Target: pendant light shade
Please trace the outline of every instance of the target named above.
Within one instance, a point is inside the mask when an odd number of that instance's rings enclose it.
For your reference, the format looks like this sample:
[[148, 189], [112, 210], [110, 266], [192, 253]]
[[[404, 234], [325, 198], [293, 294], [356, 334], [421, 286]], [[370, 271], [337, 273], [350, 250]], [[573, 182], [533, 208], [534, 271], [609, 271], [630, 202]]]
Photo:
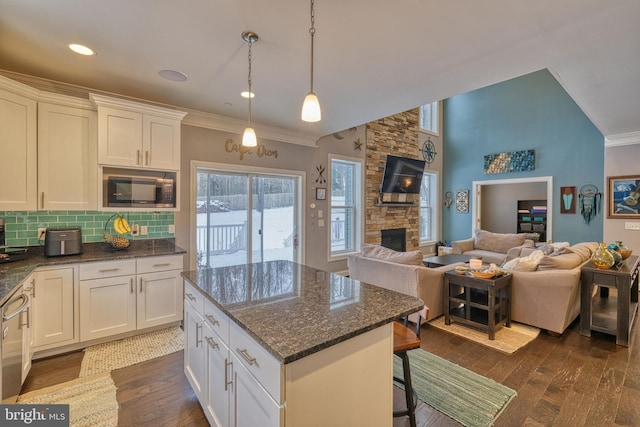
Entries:
[[242, 145], [244, 146], [251, 147], [255, 147], [257, 144], [257, 138], [254, 129], [251, 127], [247, 127], [244, 131], [243, 137], [242, 140]]
[[248, 62], [249, 66], [248, 71], [248, 93], [249, 117], [248, 126], [244, 131], [242, 142], [242, 146], [253, 147], [257, 146], [257, 139], [256, 134], [252, 126], [252, 111], [251, 107], [252, 103], [252, 52], [252, 44], [258, 40], [259, 38], [257, 34], [250, 31], [242, 32], [242, 39], [248, 43]]
[[321, 111], [319, 101], [317, 95], [313, 92], [309, 92], [305, 98], [303, 104], [301, 117], [303, 121], [310, 122], [316, 122], [321, 120]]
[[301, 118], [303, 121], [310, 122], [316, 122], [321, 120], [321, 110], [318, 98], [313, 89], [314, 77], [314, 47], [315, 25], [315, 21], [314, 0], [311, 0], [311, 26], [309, 30], [311, 37], [311, 47], [310, 76], [310, 90], [304, 100], [302, 109]]

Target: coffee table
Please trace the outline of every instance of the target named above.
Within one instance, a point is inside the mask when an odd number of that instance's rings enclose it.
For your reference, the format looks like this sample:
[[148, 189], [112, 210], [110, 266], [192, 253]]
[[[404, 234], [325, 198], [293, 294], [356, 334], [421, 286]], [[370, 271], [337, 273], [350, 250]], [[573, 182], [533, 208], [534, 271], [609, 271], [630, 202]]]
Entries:
[[508, 273], [489, 279], [478, 278], [468, 273], [461, 275], [452, 270], [444, 273], [445, 297], [445, 324], [450, 325], [454, 321], [477, 328], [487, 332], [489, 340], [494, 340], [496, 328], [501, 327], [503, 323], [506, 327], [511, 327], [511, 310], [510, 306], [511, 290], [511, 281], [512, 275]]
[[433, 268], [462, 262], [463, 263], [469, 262], [472, 257], [467, 255], [457, 254], [445, 254], [445, 255], [429, 257], [423, 259], [423, 263], [426, 267]]

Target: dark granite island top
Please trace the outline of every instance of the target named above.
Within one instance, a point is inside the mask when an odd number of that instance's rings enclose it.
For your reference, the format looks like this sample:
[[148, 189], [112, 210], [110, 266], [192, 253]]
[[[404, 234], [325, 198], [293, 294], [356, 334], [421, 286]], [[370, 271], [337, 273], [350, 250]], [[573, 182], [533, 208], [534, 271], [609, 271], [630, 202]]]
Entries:
[[104, 243], [86, 243], [82, 244], [83, 254], [54, 257], [43, 256], [43, 247], [29, 247], [27, 257], [22, 260], [0, 264], [0, 303], [4, 302], [16, 286], [37, 267], [62, 265], [89, 262], [108, 261], [143, 257], [186, 254], [185, 250], [175, 245], [174, 239], [147, 239], [143, 240], [134, 240], [128, 249], [115, 251]]
[[338, 275], [287, 261], [271, 261], [267, 262], [182, 272], [182, 276], [192, 284], [282, 363], [289, 363], [369, 331], [421, 309], [425, 304], [419, 299]]

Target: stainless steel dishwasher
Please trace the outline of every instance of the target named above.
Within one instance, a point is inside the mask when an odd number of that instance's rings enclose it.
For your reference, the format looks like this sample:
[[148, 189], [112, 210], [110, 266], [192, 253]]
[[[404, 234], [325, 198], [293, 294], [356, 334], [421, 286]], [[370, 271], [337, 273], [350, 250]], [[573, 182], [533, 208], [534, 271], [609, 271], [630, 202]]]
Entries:
[[2, 338], [0, 347], [2, 376], [2, 403], [15, 403], [22, 386], [23, 339], [23, 327], [28, 327], [29, 319], [29, 309], [30, 301], [29, 296], [23, 293], [22, 286], [13, 294], [15, 295], [1, 307], [1, 312], [2, 316], [1, 323]]

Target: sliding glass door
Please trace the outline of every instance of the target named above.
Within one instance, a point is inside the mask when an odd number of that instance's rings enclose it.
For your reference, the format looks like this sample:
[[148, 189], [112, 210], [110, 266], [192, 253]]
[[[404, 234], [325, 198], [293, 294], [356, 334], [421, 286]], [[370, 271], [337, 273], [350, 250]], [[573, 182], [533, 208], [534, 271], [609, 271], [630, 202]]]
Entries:
[[273, 260], [287, 260], [299, 262], [298, 240], [299, 194], [300, 177], [198, 168], [196, 179], [196, 246], [198, 266], [215, 267]]

